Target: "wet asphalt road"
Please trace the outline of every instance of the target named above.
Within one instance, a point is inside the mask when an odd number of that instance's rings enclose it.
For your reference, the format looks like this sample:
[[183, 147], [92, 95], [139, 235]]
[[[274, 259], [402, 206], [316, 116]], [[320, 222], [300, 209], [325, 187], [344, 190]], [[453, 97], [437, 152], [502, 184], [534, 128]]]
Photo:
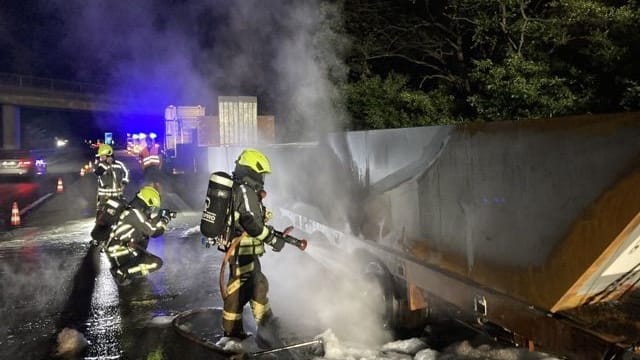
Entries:
[[[90, 244], [90, 232], [94, 224], [96, 180], [92, 173], [82, 177], [75, 174], [65, 179], [63, 193], [54, 192], [45, 202], [22, 216], [21, 226], [0, 228], [0, 359], [47, 359], [51, 358], [92, 359], [205, 359], [217, 358], [214, 354], [176, 334], [171, 324], [173, 317], [183, 311], [203, 307], [220, 307], [222, 303], [218, 286], [218, 278], [223, 252], [202, 246], [198, 232], [190, 231], [194, 236], [184, 237], [186, 231], [199, 224], [201, 214], [192, 211], [175, 193], [166, 193], [164, 206], [180, 211], [178, 218], [171, 223], [169, 231], [150, 242], [149, 251], [163, 258], [164, 266], [143, 280], [124, 288], [118, 288], [111, 277], [106, 256]], [[134, 157], [119, 155], [131, 170], [132, 182], [127, 191], [127, 197], [131, 198], [143, 180]], [[82, 351], [71, 356], [58, 354], [60, 350], [80, 348], [85, 339], [88, 344]], [[220, 324], [211, 324], [212, 332], [217, 332]], [[22, 185], [10, 183], [12, 189]]]
[[[80, 170], [82, 166], [93, 160], [92, 155], [87, 154], [87, 150], [75, 148], [50, 150], [44, 152], [47, 162], [47, 169], [45, 174], [36, 176], [32, 178], [28, 177], [0, 176], [0, 232], [11, 229], [11, 213], [13, 201], [17, 204], [20, 212], [24, 214], [29, 211], [31, 205], [40, 200], [47, 195], [56, 194], [58, 186], [58, 180], [60, 180], [64, 188], [78, 180], [80, 176]], [[95, 196], [95, 192], [90, 196]]]
[[0, 331], [0, 358], [43, 359], [54, 357], [58, 349], [57, 338], [62, 329], [74, 329], [83, 334], [89, 344], [76, 358], [172, 359], [177, 358], [212, 358], [210, 354], [178, 337], [170, 323], [171, 318], [179, 312], [199, 307], [216, 306], [221, 304], [217, 283], [221, 253], [211, 249], [206, 249], [195, 238], [181, 238], [180, 234], [187, 228], [185, 214], [182, 222], [178, 218], [172, 232], [152, 241], [149, 250], [165, 259], [163, 268], [141, 281], [120, 289], [114, 283], [108, 270], [109, 265], [104, 255], [89, 245], [88, 234], [92, 226], [91, 219], [73, 221], [60, 226], [20, 229], [11, 233], [13, 239], [0, 242], [0, 305], [3, 321]]
[[[126, 287], [118, 288], [111, 277], [106, 256], [90, 244], [89, 234], [93, 226], [93, 218], [89, 217], [33, 227], [24, 227], [0, 234], [0, 311], [2, 318], [0, 329], [0, 359], [47, 359], [51, 358], [94, 359], [213, 359], [222, 357], [179, 335], [170, 322], [177, 315], [188, 310], [223, 306], [219, 289], [219, 277], [223, 253], [214, 248], [204, 248], [194, 227], [200, 222], [200, 212], [186, 211], [180, 213], [163, 236], [151, 240], [148, 250], [164, 259], [164, 267], [145, 278]], [[281, 320], [288, 343], [307, 341], [331, 327], [336, 333], [359, 330], [368, 319], [344, 304], [339, 294], [345, 292], [353, 294], [353, 290], [338, 282], [307, 255], [289, 245], [280, 253], [269, 252], [262, 257], [263, 271], [269, 279], [271, 306]], [[88, 341], [88, 347], [74, 356], [56, 356], [60, 346], [58, 339], [64, 329], [75, 329]], [[204, 329], [198, 329], [198, 333], [210, 334], [219, 333], [220, 324], [212, 320]], [[246, 331], [256, 333], [248, 305], [245, 309]], [[350, 318], [361, 319], [357, 321], [344, 321]]]
[[[90, 245], [90, 232], [93, 226], [95, 179], [84, 177], [65, 186], [64, 193], [57, 193], [27, 215], [20, 227], [0, 232], [0, 359], [40, 359], [59, 358], [84, 359], [216, 359], [218, 355], [179, 335], [171, 325], [171, 319], [182, 312], [199, 308], [222, 307], [219, 289], [219, 274], [224, 253], [202, 245], [199, 232], [200, 212], [183, 208], [186, 204], [174, 193], [167, 194], [164, 206], [179, 210], [178, 219], [173, 220], [165, 234], [150, 241], [148, 250], [164, 259], [164, 266], [143, 280], [118, 289], [109, 272], [109, 265], [105, 255]], [[263, 270], [269, 279], [271, 306], [294, 335], [289, 334], [291, 341], [304, 341], [322, 332], [333, 319], [345, 316], [328, 310], [337, 306], [335, 292], [327, 285], [333, 281], [320, 266], [296, 248], [288, 246], [279, 254], [270, 251], [262, 258]], [[64, 346], [74, 345], [75, 336], [67, 337], [71, 328], [89, 343], [84, 350], [72, 356], [59, 356], [60, 345], [59, 337], [65, 337]], [[220, 324], [212, 320], [203, 333], [211, 334], [219, 332]], [[248, 332], [255, 331], [248, 305], [245, 309]]]

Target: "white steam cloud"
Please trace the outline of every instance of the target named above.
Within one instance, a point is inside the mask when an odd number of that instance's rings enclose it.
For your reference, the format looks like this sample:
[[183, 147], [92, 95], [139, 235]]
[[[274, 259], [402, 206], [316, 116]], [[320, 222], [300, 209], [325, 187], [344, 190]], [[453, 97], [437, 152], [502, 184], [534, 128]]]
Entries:
[[100, 74], [107, 74], [114, 94], [157, 108], [160, 115], [166, 105], [206, 105], [208, 114], [217, 114], [217, 95], [258, 96], [259, 113], [275, 115], [278, 136], [288, 141], [311, 137], [319, 132], [332, 131], [343, 118], [336, 84], [345, 78], [346, 70], [341, 60], [347, 42], [332, 30], [341, 22], [339, 8], [326, 2], [282, 0], [213, 1], [143, 0], [132, 2], [59, 0], [50, 6], [63, 20], [66, 36], [60, 44], [64, 56], [72, 57], [79, 78], [101, 83]]
[[[334, 268], [328, 269], [319, 264], [311, 257], [290, 246], [286, 246], [281, 254], [268, 254], [263, 260], [263, 270], [270, 282], [270, 302], [275, 314], [285, 324], [284, 328], [304, 341], [329, 329], [343, 341], [371, 346], [379, 346], [393, 339], [389, 329], [385, 328], [380, 310], [383, 304], [381, 296], [376, 296], [370, 287], [371, 283], [366, 280], [355, 266], [344, 261], [338, 270]], [[344, 254], [335, 253], [335, 259], [341, 259]], [[310, 246], [319, 246], [311, 241]]]

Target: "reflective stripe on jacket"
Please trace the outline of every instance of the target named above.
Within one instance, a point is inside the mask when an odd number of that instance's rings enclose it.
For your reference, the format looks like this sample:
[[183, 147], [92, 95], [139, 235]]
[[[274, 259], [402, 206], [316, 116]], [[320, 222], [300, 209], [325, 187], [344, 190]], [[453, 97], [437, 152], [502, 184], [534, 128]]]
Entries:
[[143, 168], [146, 168], [150, 166], [160, 166], [161, 161], [159, 154], [159, 146], [160, 145], [156, 144], [150, 147], [145, 147], [141, 153], [141, 160]]
[[248, 235], [243, 236], [233, 254], [242, 256], [255, 255], [259, 256], [265, 253], [264, 245], [264, 241], [270, 234], [270, 228], [265, 225], [263, 221], [264, 217], [263, 210], [260, 200], [255, 190], [246, 184], [234, 184], [234, 235], [238, 236], [244, 232]]
[[166, 229], [167, 224], [158, 217], [152, 218], [146, 217], [142, 211], [136, 208], [130, 208], [123, 211], [116, 226], [112, 231], [110, 237], [113, 238], [117, 238], [124, 242], [131, 241], [138, 241], [143, 239], [146, 237], [156, 237], [162, 235]]
[[110, 197], [123, 195], [124, 186], [129, 182], [129, 172], [125, 165], [120, 161], [114, 159], [113, 163], [109, 164], [105, 162], [99, 162], [94, 172], [98, 177], [98, 196], [106, 196]]

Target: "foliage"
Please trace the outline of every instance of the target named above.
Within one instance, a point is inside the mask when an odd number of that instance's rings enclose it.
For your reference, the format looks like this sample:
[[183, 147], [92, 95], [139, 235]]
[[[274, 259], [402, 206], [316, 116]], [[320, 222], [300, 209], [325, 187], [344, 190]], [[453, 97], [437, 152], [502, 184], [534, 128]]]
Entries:
[[522, 118], [531, 118], [550, 117], [568, 114], [579, 105], [579, 97], [575, 95], [567, 85], [567, 80], [551, 74], [546, 63], [529, 61], [515, 54], [505, 60], [504, 64], [495, 64], [490, 60], [480, 60], [475, 62], [475, 67], [470, 76], [473, 81], [478, 84], [480, 89], [469, 97], [469, 101], [476, 110], [479, 118], [485, 120], [514, 120]]
[[452, 122], [450, 112], [453, 102], [452, 96], [440, 91], [433, 91], [428, 94], [418, 90], [413, 90], [407, 87], [407, 77], [392, 73], [383, 79], [379, 76], [366, 77], [348, 85], [346, 89], [348, 110], [353, 118], [351, 130], [395, 128], [443, 124]]
[[[640, 8], [636, 0], [453, 0], [449, 1], [387, 0], [353, 0], [344, 3], [344, 33], [350, 38], [352, 46], [347, 60], [352, 84], [347, 97], [356, 128], [422, 123], [433, 118], [429, 109], [446, 108], [444, 121], [500, 120], [604, 112], [635, 111], [640, 110], [640, 68], [634, 65], [640, 54]], [[409, 91], [429, 105], [419, 105], [415, 111], [408, 111], [402, 97]], [[401, 91], [363, 90], [377, 81], [391, 90], [399, 88], [398, 77], [390, 76], [391, 71], [405, 78]], [[375, 110], [362, 107], [383, 104], [389, 108]], [[412, 121], [403, 117], [418, 115], [424, 118]], [[380, 91], [386, 96], [382, 101], [367, 98], [381, 96]], [[394, 115], [397, 120], [385, 120], [380, 117]]]
[[635, 81], [627, 81], [625, 84], [625, 88], [621, 102], [621, 106], [626, 110], [634, 110], [640, 108], [640, 84]]

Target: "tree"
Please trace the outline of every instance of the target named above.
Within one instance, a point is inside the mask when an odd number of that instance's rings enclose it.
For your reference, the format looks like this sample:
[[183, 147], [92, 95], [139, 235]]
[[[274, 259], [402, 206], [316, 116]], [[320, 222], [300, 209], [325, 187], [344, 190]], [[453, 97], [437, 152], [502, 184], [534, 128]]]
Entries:
[[384, 79], [379, 76], [365, 77], [356, 82], [349, 84], [346, 89], [348, 109], [353, 119], [351, 130], [395, 128], [443, 124], [455, 121], [450, 115], [454, 102], [453, 96], [441, 91], [434, 91], [428, 94], [418, 90], [407, 88], [407, 77], [392, 73]]
[[640, 9], [635, 1], [556, 0], [549, 3], [546, 10], [547, 21], [535, 33], [539, 43], [537, 49], [540, 55], [546, 55], [555, 73], [573, 79], [575, 84], [574, 88], [582, 90], [583, 95], [587, 97], [584, 111], [597, 112], [609, 112], [640, 109], [636, 106], [630, 106], [629, 94], [634, 92], [634, 85], [640, 78], [640, 71], [635, 64], [640, 54]]
[[470, 75], [471, 79], [479, 85], [479, 90], [474, 94], [469, 96], [470, 103], [476, 110], [479, 118], [483, 120], [515, 120], [523, 118], [531, 118], [550, 117], [568, 114], [574, 109], [581, 106], [579, 97], [574, 94], [568, 85], [568, 80], [552, 75], [546, 63], [530, 61], [517, 54], [513, 54], [502, 64], [495, 64], [490, 60], [476, 61], [474, 69]]
[[[353, 82], [387, 76], [392, 71], [406, 76], [406, 90], [420, 91], [429, 98], [446, 94], [455, 98], [447, 117], [450, 121], [497, 120], [598, 112], [640, 110], [640, 69], [633, 65], [640, 54], [640, 10], [635, 1], [575, 0], [492, 0], [410, 1], [388, 0], [364, 1], [356, 0], [345, 3], [346, 32], [352, 39], [351, 56], [347, 59]], [[357, 116], [380, 116], [380, 112], [359, 112]], [[403, 102], [387, 100], [388, 105], [399, 106]], [[363, 95], [349, 99], [365, 103]], [[372, 117], [369, 122], [378, 126], [381, 121]], [[395, 95], [400, 99], [402, 91]], [[379, 95], [372, 91], [369, 96]], [[354, 104], [349, 109], [358, 109]]]

